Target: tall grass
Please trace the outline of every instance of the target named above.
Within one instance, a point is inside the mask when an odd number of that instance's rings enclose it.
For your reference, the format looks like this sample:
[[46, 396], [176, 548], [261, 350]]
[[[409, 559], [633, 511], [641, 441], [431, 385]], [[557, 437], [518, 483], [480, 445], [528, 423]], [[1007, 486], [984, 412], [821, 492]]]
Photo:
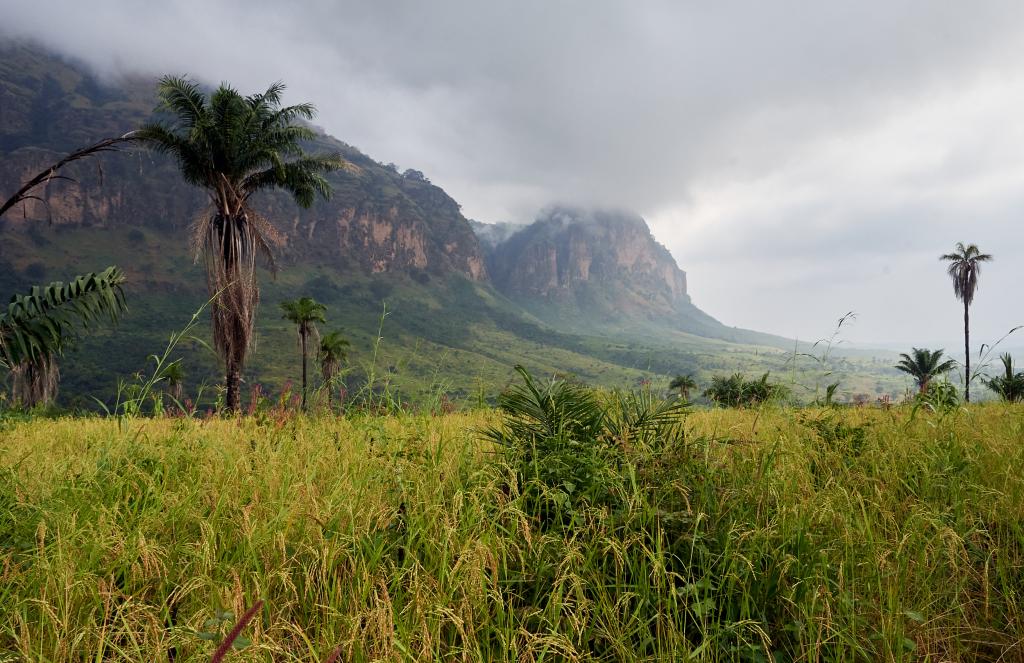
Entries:
[[[209, 661], [219, 642], [202, 636], [219, 617], [264, 602], [246, 628], [244, 646], [222, 660], [322, 662], [340, 647], [339, 660], [557, 661], [561, 660], [846, 661], [1011, 661], [1024, 659], [1024, 408], [995, 403], [911, 417], [908, 409], [709, 410], [687, 414], [671, 444], [606, 442], [613, 453], [601, 455], [604, 497], [573, 501], [573, 518], [545, 522], [525, 487], [531, 480], [515, 459], [479, 432], [504, 424], [500, 413], [273, 419], [132, 419], [126, 427], [108, 419], [11, 420], [0, 435], [0, 661]], [[638, 406], [617, 405], [603, 430], [626, 430]]]

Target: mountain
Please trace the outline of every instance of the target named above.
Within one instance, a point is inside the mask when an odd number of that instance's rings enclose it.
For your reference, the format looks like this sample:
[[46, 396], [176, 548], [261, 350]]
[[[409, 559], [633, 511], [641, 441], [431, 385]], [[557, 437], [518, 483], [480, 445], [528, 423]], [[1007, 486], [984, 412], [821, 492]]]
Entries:
[[762, 333], [728, 327], [696, 307], [688, 294], [686, 274], [678, 265], [668, 250], [655, 239], [643, 218], [627, 211], [558, 206], [545, 210], [532, 225], [522, 226], [472, 224], [483, 246], [488, 269], [496, 289], [538, 317], [559, 329], [598, 329], [607, 334], [629, 335], [683, 332], [712, 339], [792, 348], [792, 341]]
[[[420, 172], [381, 164], [350, 145], [321, 133], [309, 150], [341, 153], [355, 168], [330, 175], [333, 198], [300, 211], [284, 195], [267, 195], [255, 202], [280, 232], [277, 279], [262, 275], [262, 302], [257, 323], [259, 341], [245, 374], [250, 384], [280, 390], [297, 371], [294, 331], [281, 319], [277, 303], [307, 294], [328, 305], [329, 329], [340, 327], [354, 343], [346, 381], [351, 387], [387, 381], [412, 400], [493, 394], [514, 377], [512, 366], [519, 362], [538, 374], [570, 373], [590, 382], [619, 387], [668, 373], [781, 368], [787, 360], [782, 351], [735, 343], [786, 347], [774, 338], [723, 326], [691, 304], [684, 274], [638, 216], [622, 213], [553, 208], [530, 226], [473, 224], [462, 213], [457, 202]], [[109, 399], [119, 383], [146, 366], [149, 355], [163, 351], [169, 332], [181, 328], [207, 300], [205, 279], [189, 248], [189, 225], [205, 205], [204, 194], [184, 183], [170, 158], [133, 148], [70, 165], [63, 173], [76, 181], [49, 182], [37, 200], [9, 211], [0, 221], [0, 293], [13, 293], [35, 284], [117, 264], [127, 273], [130, 310], [118, 328], [91, 333], [62, 365], [65, 400], [89, 403], [93, 394]], [[85, 67], [24, 43], [0, 42], [0, 198], [72, 149], [130, 131], [153, 116], [155, 80], [138, 76], [102, 81]], [[219, 380], [217, 362], [199, 342], [188, 341], [173, 353], [183, 355], [192, 393]], [[204, 317], [196, 338], [209, 338]]]

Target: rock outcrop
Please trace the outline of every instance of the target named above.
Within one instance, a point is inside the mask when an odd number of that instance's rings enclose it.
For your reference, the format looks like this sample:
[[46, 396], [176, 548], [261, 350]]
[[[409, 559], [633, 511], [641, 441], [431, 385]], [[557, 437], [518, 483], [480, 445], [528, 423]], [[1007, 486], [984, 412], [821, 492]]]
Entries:
[[602, 303], [608, 310], [601, 313], [670, 315], [680, 304], [690, 304], [685, 275], [666, 248], [655, 240], [643, 219], [634, 213], [559, 207], [547, 211], [531, 225], [526, 226], [489, 248], [488, 265], [496, 288], [518, 300], [540, 298], [552, 304], [591, 306]]

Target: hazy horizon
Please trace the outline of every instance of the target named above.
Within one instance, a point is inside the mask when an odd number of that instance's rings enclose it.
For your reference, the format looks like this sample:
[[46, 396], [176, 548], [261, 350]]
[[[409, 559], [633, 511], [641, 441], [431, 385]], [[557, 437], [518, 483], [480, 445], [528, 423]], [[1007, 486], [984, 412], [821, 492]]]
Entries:
[[30, 39], [92, 65], [101, 75], [187, 73], [209, 82], [227, 80], [246, 92], [280, 79], [288, 83], [288, 101], [313, 101], [321, 111], [316, 124], [380, 161], [422, 171], [463, 205], [466, 216], [485, 222], [529, 222], [539, 209], [556, 202], [629, 208], [643, 215], [686, 272], [694, 302], [726, 324], [812, 341], [830, 334], [839, 316], [852, 309], [859, 318], [843, 335], [853, 343], [918, 346], [942, 340], [953, 351], [962, 326], [962, 310], [938, 257], [959, 241], [974, 242], [997, 259], [985, 267], [971, 316], [975, 346], [996, 340], [1024, 318], [1002, 302], [1024, 275], [1020, 260], [1024, 203], [1024, 57], [1024, 5], [1012, 3], [895, 2], [883, 5], [843, 2], [808, 7], [799, 3], [704, 5], [528, 2], [505, 8], [466, 2], [372, 4], [304, 3], [218, 3], [174, 2], [153, 6], [111, 0], [85, 5], [64, 1], [45, 6], [5, 1], [0, 36]]

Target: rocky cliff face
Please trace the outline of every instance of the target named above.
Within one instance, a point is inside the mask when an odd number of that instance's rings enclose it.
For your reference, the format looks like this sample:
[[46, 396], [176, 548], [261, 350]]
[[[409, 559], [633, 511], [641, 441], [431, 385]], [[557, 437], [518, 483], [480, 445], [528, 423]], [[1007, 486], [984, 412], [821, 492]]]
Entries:
[[589, 306], [602, 303], [618, 313], [671, 314], [680, 304], [689, 304], [685, 272], [679, 269], [668, 250], [656, 241], [642, 218], [626, 212], [556, 208], [546, 211], [535, 223], [521, 229], [490, 249], [489, 268], [497, 288], [518, 300], [539, 298], [553, 304]]
[[[352, 147], [325, 135], [311, 150], [338, 151], [357, 168], [330, 176], [335, 193], [330, 201], [316, 203], [311, 210], [300, 210], [283, 195], [268, 195], [258, 203], [281, 232], [284, 243], [280, 250], [285, 261], [313, 258], [343, 268], [356, 268], [372, 273], [442, 274], [456, 272], [478, 281], [488, 279], [480, 244], [454, 200], [416, 171], [400, 172], [376, 162]], [[111, 85], [96, 80], [87, 70], [29, 46], [9, 43], [0, 45], [0, 198], [10, 194], [23, 181], [71, 150], [109, 136], [120, 135], [144, 123], [154, 108], [154, 80], [123, 80]], [[52, 181], [42, 192], [41, 199], [5, 214], [3, 232], [17, 232], [45, 220], [60, 226], [145, 226], [175, 230], [184, 229], [204, 207], [203, 193], [183, 183], [170, 158], [136, 149], [72, 165], [65, 173], [79, 182]]]

